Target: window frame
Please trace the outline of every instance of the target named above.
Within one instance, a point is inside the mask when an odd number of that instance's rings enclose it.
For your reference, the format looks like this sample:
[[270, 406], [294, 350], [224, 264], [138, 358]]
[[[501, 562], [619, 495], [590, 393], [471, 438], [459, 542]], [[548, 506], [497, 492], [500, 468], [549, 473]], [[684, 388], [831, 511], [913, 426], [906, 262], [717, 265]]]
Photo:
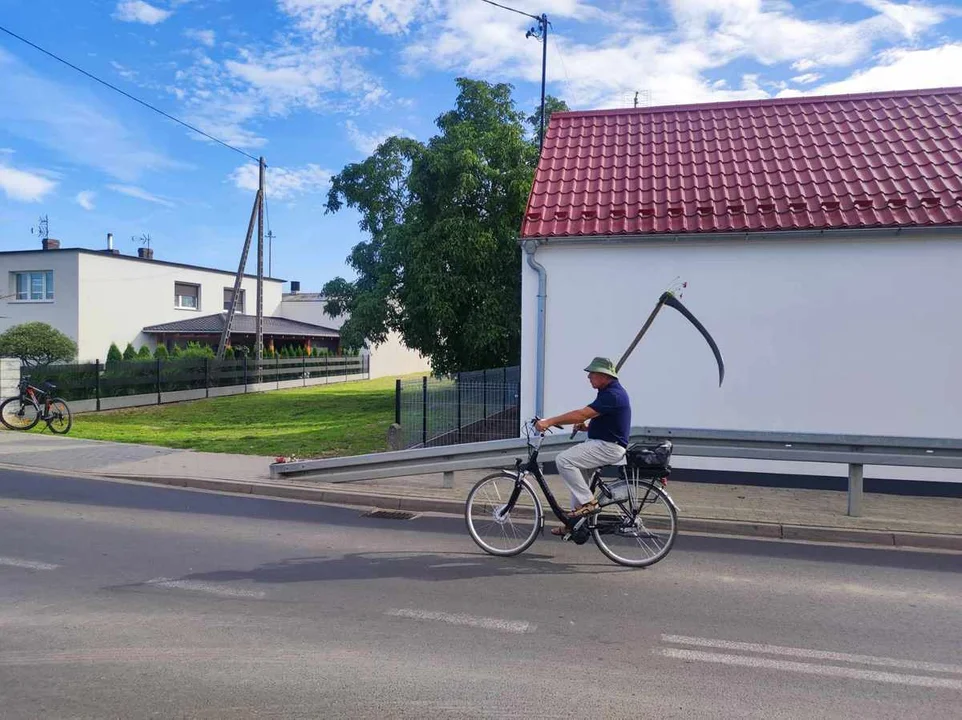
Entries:
[[[54, 272], [53, 268], [43, 270], [10, 270], [12, 295], [10, 302], [17, 303], [52, 303], [56, 300]], [[38, 278], [40, 283], [39, 297], [34, 297], [34, 283]], [[20, 277], [26, 278], [21, 293]]]
[[[198, 312], [201, 308], [201, 285], [197, 283], [174, 281], [174, 309]], [[179, 294], [178, 289], [184, 287], [189, 288], [193, 288], [195, 294], [191, 295]], [[194, 306], [181, 303], [181, 298], [194, 298]]]
[[[235, 308], [235, 313], [246, 314], [246, 289], [242, 288], [239, 291], [240, 301]], [[225, 287], [224, 292], [223, 311], [227, 312], [230, 308], [229, 303], [226, 296], [229, 294], [233, 296], [233, 287]]]

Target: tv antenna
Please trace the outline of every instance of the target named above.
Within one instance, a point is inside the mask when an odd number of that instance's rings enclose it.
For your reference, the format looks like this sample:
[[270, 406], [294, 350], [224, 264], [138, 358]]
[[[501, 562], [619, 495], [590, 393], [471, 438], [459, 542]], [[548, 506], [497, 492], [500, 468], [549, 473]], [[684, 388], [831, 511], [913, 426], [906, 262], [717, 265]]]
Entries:
[[135, 236], [131, 236], [131, 241], [139, 244], [149, 249], [151, 242], [151, 237], [149, 233], [142, 233], [139, 237]]
[[41, 240], [45, 240], [49, 239], [49, 221], [47, 215], [41, 215], [38, 221], [38, 226], [31, 228], [31, 234], [37, 234]]

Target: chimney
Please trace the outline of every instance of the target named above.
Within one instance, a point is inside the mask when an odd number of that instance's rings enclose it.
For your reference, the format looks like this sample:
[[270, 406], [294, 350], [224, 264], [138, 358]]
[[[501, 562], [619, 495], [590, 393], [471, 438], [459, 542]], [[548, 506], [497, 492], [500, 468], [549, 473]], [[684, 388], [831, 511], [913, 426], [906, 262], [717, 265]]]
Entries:
[[291, 294], [297, 294], [300, 290], [300, 281], [290, 281]]
[[153, 249], [146, 247], [138, 248], [138, 257], [149, 260], [153, 260]]
[[52, 238], [44, 238], [42, 241], [42, 246], [43, 250], [55, 250], [60, 249], [60, 241], [56, 239]]
[[112, 233], [107, 233], [107, 249], [100, 251], [108, 254], [112, 254], [119, 255], [119, 250], [113, 247], [113, 237]]

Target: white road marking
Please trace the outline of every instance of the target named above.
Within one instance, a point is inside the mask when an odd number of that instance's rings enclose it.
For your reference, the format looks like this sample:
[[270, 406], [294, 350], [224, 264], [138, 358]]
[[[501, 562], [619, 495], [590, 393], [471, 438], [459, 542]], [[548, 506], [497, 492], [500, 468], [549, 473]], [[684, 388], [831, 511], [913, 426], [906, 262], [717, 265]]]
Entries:
[[14, 567], [38, 570], [51, 570], [58, 569], [61, 565], [54, 564], [8, 557], [0, 557], [0, 565]]
[[738, 655], [683, 649], [665, 648], [660, 651], [665, 656], [681, 660], [698, 661], [763, 669], [770, 669], [825, 676], [935, 688], [962, 690], [962, 680], [911, 675], [907, 675], [871, 670], [864, 670], [848, 667], [798, 662], [751, 656]]
[[223, 597], [240, 598], [253, 598], [260, 599], [265, 597], [265, 592], [234, 588], [218, 584], [186, 580], [177, 580], [165, 578], [155, 578], [144, 583], [151, 586], [202, 592]]
[[390, 609], [386, 614], [391, 616], [430, 621], [438, 621], [446, 623], [519, 634], [534, 631], [537, 625], [524, 621], [514, 621], [495, 618], [476, 617], [464, 614], [453, 614], [423, 610], [405, 609]]
[[662, 641], [669, 644], [703, 647], [733, 651], [755, 652], [762, 654], [787, 656], [810, 659], [854, 663], [911, 670], [958, 674], [962, 674], [962, 666], [946, 664], [888, 658], [882, 657], [761, 644], [675, 635], [662, 635]]

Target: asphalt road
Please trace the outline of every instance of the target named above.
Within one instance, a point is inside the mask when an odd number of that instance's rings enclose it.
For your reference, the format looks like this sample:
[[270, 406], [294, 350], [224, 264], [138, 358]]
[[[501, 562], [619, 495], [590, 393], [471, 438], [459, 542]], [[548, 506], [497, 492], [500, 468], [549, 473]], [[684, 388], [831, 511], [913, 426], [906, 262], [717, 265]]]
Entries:
[[668, 559], [648, 570], [627, 570], [612, 564], [590, 543], [577, 547], [546, 534], [524, 555], [511, 559], [489, 558], [474, 546], [458, 518], [377, 519], [362, 517], [359, 510], [147, 486], [0, 471], [0, 714], [1, 718], [436, 718], [589, 716], [611, 718], [959, 718], [962, 703], [962, 555], [682, 536]]

